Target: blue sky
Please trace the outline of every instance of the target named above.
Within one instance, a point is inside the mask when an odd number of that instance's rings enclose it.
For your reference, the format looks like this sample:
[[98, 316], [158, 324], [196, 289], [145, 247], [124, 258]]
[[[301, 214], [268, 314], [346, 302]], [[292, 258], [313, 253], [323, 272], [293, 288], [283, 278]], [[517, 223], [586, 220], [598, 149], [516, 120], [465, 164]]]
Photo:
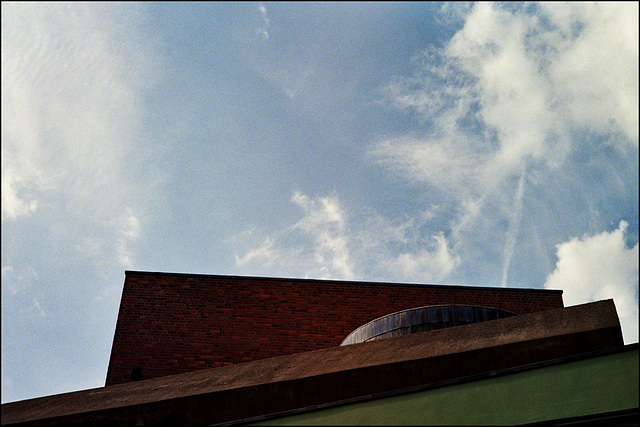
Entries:
[[614, 297], [627, 344], [638, 340], [638, 3], [531, 3], [505, 4], [409, 3], [2, 3], [2, 402], [103, 386], [126, 270], [292, 277], [563, 289], [565, 306]]

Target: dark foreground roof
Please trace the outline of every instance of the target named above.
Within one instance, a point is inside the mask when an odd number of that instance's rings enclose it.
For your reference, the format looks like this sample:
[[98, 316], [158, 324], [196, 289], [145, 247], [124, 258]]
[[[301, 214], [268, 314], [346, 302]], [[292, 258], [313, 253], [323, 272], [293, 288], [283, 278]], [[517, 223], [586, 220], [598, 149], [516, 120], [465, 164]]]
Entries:
[[433, 385], [615, 347], [623, 346], [621, 329], [613, 301], [608, 300], [582, 305], [363, 343], [266, 359], [217, 368], [10, 403], [2, 404], [2, 425], [46, 426], [61, 425], [186, 425], [197, 426], [248, 421], [301, 410]]

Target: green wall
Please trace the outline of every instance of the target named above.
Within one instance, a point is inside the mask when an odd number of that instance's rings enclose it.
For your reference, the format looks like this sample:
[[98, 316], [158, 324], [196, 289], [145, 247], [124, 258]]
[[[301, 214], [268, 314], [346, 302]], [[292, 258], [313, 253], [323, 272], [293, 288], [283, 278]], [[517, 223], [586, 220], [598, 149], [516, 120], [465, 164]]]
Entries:
[[592, 358], [556, 365], [429, 390], [320, 410], [263, 421], [253, 425], [363, 425], [400, 424], [411, 425], [520, 424], [597, 414], [639, 407], [638, 358], [638, 346], [633, 349]]

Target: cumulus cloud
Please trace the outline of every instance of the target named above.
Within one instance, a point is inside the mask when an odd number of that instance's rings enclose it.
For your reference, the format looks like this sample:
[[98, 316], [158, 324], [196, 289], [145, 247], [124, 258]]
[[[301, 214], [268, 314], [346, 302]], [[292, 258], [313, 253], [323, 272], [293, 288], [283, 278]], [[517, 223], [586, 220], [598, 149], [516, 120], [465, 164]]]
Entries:
[[628, 224], [622, 220], [617, 229], [610, 232], [606, 231], [596, 235], [570, 239], [569, 241], [557, 245], [557, 262], [554, 271], [547, 277], [545, 288], [562, 289], [564, 302], [568, 306], [612, 298], [616, 306], [623, 330], [625, 343], [638, 342], [638, 298], [639, 248], [637, 243], [633, 248], [626, 248], [625, 239]]

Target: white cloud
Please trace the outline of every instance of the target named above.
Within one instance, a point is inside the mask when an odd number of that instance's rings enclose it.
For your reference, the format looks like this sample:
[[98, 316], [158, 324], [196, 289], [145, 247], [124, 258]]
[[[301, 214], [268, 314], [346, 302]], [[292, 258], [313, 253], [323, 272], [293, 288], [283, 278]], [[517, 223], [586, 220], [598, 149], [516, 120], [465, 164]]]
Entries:
[[466, 184], [481, 179], [480, 170], [483, 165], [484, 154], [475, 152], [470, 146], [459, 139], [455, 140], [446, 137], [430, 139], [422, 139], [412, 136], [383, 140], [370, 150], [369, 154], [375, 162], [386, 166], [413, 181], [426, 182], [438, 188], [445, 188], [453, 190], [460, 195], [467, 194], [469, 188]]
[[275, 242], [273, 238], [267, 237], [263, 242], [263, 243], [256, 248], [248, 251], [245, 255], [241, 257], [236, 254], [235, 259], [237, 265], [244, 266], [249, 265], [254, 262], [257, 262], [267, 266], [271, 266], [273, 262], [282, 258], [281, 252], [274, 247]]
[[38, 280], [38, 275], [33, 265], [28, 265], [21, 269], [12, 265], [4, 265], [2, 268], [2, 290], [11, 296], [19, 294], [26, 294], [33, 290], [34, 285]]
[[353, 279], [354, 275], [349, 257], [348, 238], [345, 234], [345, 215], [336, 197], [325, 197], [313, 200], [297, 191], [291, 200], [305, 211], [305, 217], [293, 226], [292, 230], [300, 230], [304, 233], [313, 237], [315, 248], [313, 258], [316, 263], [321, 266], [321, 271], [333, 271], [339, 273], [342, 278]]
[[122, 266], [128, 269], [133, 268], [134, 264], [133, 254], [130, 246], [135, 243], [141, 236], [141, 227], [140, 220], [135, 216], [133, 210], [127, 206], [126, 212], [121, 218], [119, 226], [119, 236], [116, 248], [118, 260]]
[[431, 237], [432, 249], [420, 249], [415, 252], [403, 253], [396, 257], [389, 260], [381, 261], [391, 270], [400, 273], [401, 277], [420, 279], [420, 278], [429, 277], [429, 281], [439, 282], [451, 274], [460, 263], [460, 257], [453, 254], [444, 233], [441, 232]]
[[268, 30], [270, 22], [265, 5], [261, 2], [260, 2], [258, 6], [261, 18], [262, 18], [262, 26], [258, 29], [258, 33], [262, 36], [262, 38], [266, 40], [269, 39], [269, 35]]
[[124, 177], [136, 175], [130, 170], [141, 154], [135, 147], [135, 141], [140, 136], [144, 111], [142, 104], [143, 94], [153, 84], [156, 60], [144, 35], [136, 33], [140, 5], [70, 3], [2, 3], [2, 221], [12, 221], [37, 214], [41, 221], [51, 221], [52, 229], [69, 226], [76, 233], [83, 225], [89, 229], [73, 246], [80, 248], [86, 240], [94, 243], [84, 253], [97, 253], [104, 244], [89, 234], [110, 227], [112, 241], [119, 241], [115, 256], [130, 266], [130, 254], [125, 256], [127, 243], [136, 237], [129, 234], [140, 230], [128, 227], [123, 235], [119, 224], [114, 224], [112, 218], [134, 216], [129, 207], [133, 202], [139, 211], [143, 197], [136, 193], [140, 183]]
[[[503, 5], [476, 2], [466, 13], [462, 27], [442, 49], [430, 49], [415, 58], [419, 68], [412, 77], [401, 77], [385, 88], [389, 105], [415, 115], [422, 125], [422, 130], [403, 135], [391, 135], [374, 142], [369, 151], [372, 160], [417, 184], [422, 183], [450, 196], [458, 206], [457, 215], [450, 224], [454, 246], [461, 255], [477, 236], [480, 222], [503, 224], [504, 240], [494, 234], [485, 246], [503, 240], [502, 285], [508, 283], [508, 274], [519, 238], [520, 225], [526, 214], [527, 191], [538, 191], [525, 185], [529, 177], [552, 173], [562, 168], [575, 152], [605, 141], [620, 149], [621, 156], [627, 156], [629, 147], [638, 154], [638, 3], [565, 4], [555, 3], [520, 5]], [[586, 132], [596, 135], [590, 139], [575, 138]], [[462, 233], [473, 228], [476, 233]]]
[[476, 83], [475, 93], [479, 104], [478, 118], [488, 127], [495, 131], [499, 146], [491, 166], [512, 169], [529, 156], [535, 159], [550, 157], [550, 135], [559, 133], [553, 108], [551, 87], [544, 73], [539, 73], [541, 66], [537, 53], [529, 47], [536, 20], [526, 15], [515, 15], [498, 9], [487, 3], [479, 3], [468, 18], [464, 27], [449, 43], [445, 54], [459, 65], [462, 71], [473, 76]]
[[610, 232], [605, 232], [592, 236], [585, 236], [580, 239], [574, 238], [557, 246], [557, 261], [555, 270], [549, 275], [544, 287], [564, 290], [563, 297], [566, 306], [613, 298], [619, 315], [626, 343], [638, 342], [638, 298], [639, 248], [637, 243], [632, 249], [625, 246], [626, 221], [621, 221], [618, 228]]
[[523, 171], [518, 181], [518, 184], [513, 205], [514, 206], [509, 219], [509, 226], [506, 234], [503, 258], [504, 260], [502, 273], [501, 286], [506, 287], [507, 285], [508, 273], [513, 255], [522, 219], [523, 211], [523, 202], [525, 187], [525, 177], [526, 172], [523, 166]]
[[25, 200], [19, 197], [17, 189], [25, 185], [15, 181], [21, 179], [16, 176], [17, 174], [10, 168], [2, 164], [2, 203], [2, 219], [6, 218], [10, 219], [29, 215], [36, 211], [38, 204], [38, 200]]
[[[568, 5], [554, 3], [544, 4], [534, 13], [509, 11], [491, 3], [477, 3], [468, 14], [463, 27], [442, 50], [427, 50], [421, 58], [421, 68], [416, 76], [400, 79], [387, 87], [387, 94], [393, 106], [415, 112], [433, 124], [424, 136], [396, 137], [378, 142], [372, 150], [374, 157], [386, 163], [393, 163], [415, 179], [443, 185], [462, 180], [469, 185], [484, 185], [503, 179], [511, 173], [519, 173], [521, 163], [530, 159], [558, 167], [571, 149], [571, 130], [586, 128], [603, 135], [618, 132], [621, 136], [613, 141], [638, 145], [638, 3], [603, 3], [596, 6], [580, 3]], [[481, 138], [471, 137], [479, 130], [484, 132]], [[425, 157], [435, 159], [425, 164]]]
[[[82, 388], [72, 371], [81, 369], [85, 383], [98, 387], [104, 378], [121, 285], [120, 269], [133, 267], [152, 191], [145, 179], [149, 145], [140, 143], [144, 137], [145, 99], [157, 79], [158, 70], [153, 37], [141, 32], [145, 4], [113, 3], [2, 2], [2, 157], [2, 192], [3, 332], [3, 390], [9, 393], [2, 398], [12, 400]], [[85, 342], [81, 356], [70, 343], [74, 339]], [[22, 379], [5, 389], [4, 381]], [[22, 369], [28, 359], [28, 369]]]
[[[563, 34], [553, 45], [557, 53], [549, 67], [549, 77], [560, 100], [565, 104], [567, 113], [571, 120], [581, 126], [587, 127], [597, 132], [617, 131], [622, 133], [633, 143], [638, 144], [638, 88], [638, 2], [633, 2], [610, 3], [561, 3], [554, 5], [547, 3], [541, 5], [545, 13]], [[581, 27], [579, 31], [573, 29]]]
[[45, 311], [43, 309], [40, 302], [36, 299], [34, 297], [33, 302], [31, 308], [34, 313], [35, 311], [36, 316], [43, 318], [47, 316]]
[[349, 240], [345, 232], [345, 215], [336, 197], [324, 197], [313, 199], [297, 191], [290, 200], [304, 210], [304, 217], [293, 225], [275, 233], [265, 239], [263, 243], [256, 248], [247, 251], [246, 255], [240, 256], [236, 255], [236, 263], [243, 268], [275, 266], [280, 272], [285, 267], [292, 274], [307, 277], [353, 279], [355, 278], [348, 248]]
[[[426, 212], [419, 218], [390, 222], [374, 212], [368, 211], [356, 216], [347, 214], [336, 196], [312, 198], [296, 191], [291, 200], [304, 211], [303, 217], [292, 225], [270, 234], [260, 243], [236, 256], [236, 264], [246, 272], [262, 273], [266, 270], [276, 275], [354, 280], [363, 276], [387, 280], [413, 280], [421, 282], [440, 281], [449, 276], [460, 263], [460, 259], [454, 252], [444, 232], [423, 236], [420, 230], [432, 216], [432, 212]], [[246, 240], [250, 233], [244, 233], [241, 240]]]

